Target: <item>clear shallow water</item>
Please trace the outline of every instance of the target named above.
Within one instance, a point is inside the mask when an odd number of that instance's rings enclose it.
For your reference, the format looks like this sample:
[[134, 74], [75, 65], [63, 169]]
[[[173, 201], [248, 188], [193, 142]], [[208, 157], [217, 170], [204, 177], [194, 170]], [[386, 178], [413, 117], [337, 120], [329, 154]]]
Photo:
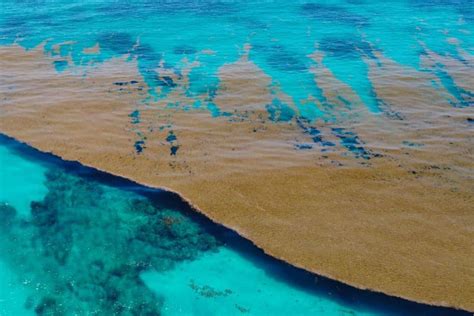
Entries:
[[[75, 163], [66, 163], [2, 136], [0, 140], [2, 195], [0, 232], [1, 236], [0, 275], [0, 315], [54, 315], [87, 314], [152, 315], [160, 313], [164, 315], [306, 315], [310, 314], [339, 315], [437, 315], [458, 314], [453, 310], [430, 307], [360, 290], [293, 268], [286, 264], [266, 256], [248, 242], [234, 233], [208, 221], [192, 211], [174, 195], [141, 187], [125, 180], [98, 172]], [[30, 204], [30, 211], [25, 214], [24, 203]]]
[[[219, 89], [218, 69], [224, 65], [238, 60], [247, 44], [251, 47], [249, 59], [270, 76], [275, 90], [288, 94], [291, 102], [282, 101], [275, 93], [274, 102], [267, 107], [270, 119], [281, 120], [271, 112], [286, 113], [282, 118], [289, 119], [296, 115], [311, 120], [319, 119], [330, 120], [337, 117], [337, 110], [332, 109], [310, 69], [316, 62], [309, 56], [318, 50], [325, 55], [323, 63], [340, 80], [348, 84], [359, 96], [372, 113], [390, 112], [388, 104], [379, 98], [368, 75], [368, 60], [377, 61], [376, 51], [400, 64], [427, 73], [433, 73], [440, 86], [451, 93], [453, 107], [472, 106], [473, 92], [460, 87], [444, 69], [445, 65], [437, 63], [435, 68], [428, 68], [420, 62], [430, 51], [469, 64], [467, 58], [474, 53], [474, 6], [472, 1], [391, 1], [334, 1], [316, 2], [294, 1], [139, 1], [134, 3], [111, 1], [85, 1], [75, 4], [59, 1], [43, 4], [26, 1], [9, 1], [2, 1], [0, 45], [17, 43], [26, 48], [32, 48], [45, 42], [44, 53], [59, 58], [53, 63], [59, 73], [69, 68], [88, 68], [113, 57], [126, 56], [137, 59], [139, 71], [146, 83], [149, 94], [146, 103], [165, 97], [172, 91], [183, 87], [180, 78], [189, 70], [189, 81], [184, 88], [186, 96], [194, 98], [194, 104], [181, 104], [170, 101], [170, 106], [207, 109], [216, 116], [226, 115], [213, 101]], [[324, 110], [306, 105], [316, 101], [324, 105]], [[86, 50], [98, 44], [101, 50], [91, 52]], [[137, 151], [144, 147], [142, 143], [138, 143]]]

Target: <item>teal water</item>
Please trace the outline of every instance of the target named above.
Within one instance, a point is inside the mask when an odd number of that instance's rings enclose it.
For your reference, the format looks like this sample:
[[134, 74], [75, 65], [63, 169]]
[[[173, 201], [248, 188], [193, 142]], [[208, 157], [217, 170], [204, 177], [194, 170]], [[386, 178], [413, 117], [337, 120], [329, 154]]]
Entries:
[[123, 179], [107, 175], [74, 163], [67, 163], [2, 136], [0, 140], [0, 177], [1, 181], [0, 232], [0, 315], [195, 315], [433, 315], [464, 314], [454, 310], [431, 307], [352, 288], [343, 284], [299, 270], [265, 255], [250, 243], [231, 231], [212, 223], [194, 212], [176, 196], [157, 190], [145, 188]]
[[[453, 106], [465, 107], [472, 105], [473, 92], [461, 89], [443, 69], [441, 64], [435, 69], [425, 68], [420, 62], [427, 50], [468, 63], [464, 57], [474, 54], [474, 2], [470, 0], [448, 0], [426, 1], [421, 0], [373, 1], [363, 0], [295, 1], [83, 1], [74, 4], [67, 1], [40, 2], [3, 0], [0, 9], [0, 46], [17, 43], [26, 48], [32, 48], [45, 42], [45, 54], [64, 57], [54, 62], [58, 73], [69, 67], [88, 68], [116, 56], [129, 56], [138, 60], [139, 71], [149, 88], [149, 97], [145, 102], [164, 97], [171, 91], [181, 86], [170, 77], [158, 74], [157, 68], [168, 70], [180, 77], [185, 69], [195, 60], [200, 63], [191, 70], [189, 86], [185, 87], [187, 96], [196, 98], [194, 104], [179, 104], [184, 108], [205, 108], [217, 115], [224, 114], [212, 102], [220, 86], [217, 71], [221, 66], [238, 60], [246, 44], [251, 46], [249, 58], [271, 77], [273, 85], [289, 96], [297, 109], [297, 115], [309, 120], [321, 119], [330, 120], [335, 115], [309, 70], [316, 63], [309, 56], [318, 50], [325, 54], [324, 64], [341, 80], [351, 86], [374, 114], [390, 111], [374, 92], [365, 59], [378, 60], [373, 52], [378, 52], [400, 64], [424, 72], [434, 73], [441, 83], [451, 94]], [[324, 110], [308, 106], [308, 100], [317, 100], [327, 106]], [[101, 51], [91, 54], [83, 51], [99, 43]], [[58, 51], [52, 48], [57, 44], [61, 46]], [[207, 98], [198, 97], [203, 93], [207, 94]]]
[[[69, 68], [84, 72], [114, 57], [126, 57], [130, 60], [137, 60], [138, 71], [147, 85], [143, 104], [165, 99], [175, 89], [189, 98], [187, 102], [170, 99], [167, 106], [185, 111], [200, 109], [208, 110], [213, 116], [234, 116], [238, 120], [243, 119], [240, 114], [226, 112], [213, 102], [221, 87], [218, 71], [222, 66], [238, 61], [246, 47], [250, 47], [248, 58], [271, 78], [271, 88], [274, 100], [266, 106], [269, 120], [286, 122], [296, 118], [307, 125], [316, 121], [335, 122], [339, 116], [340, 107], [327, 100], [321, 87], [322, 80], [309, 71], [318, 63], [310, 55], [316, 52], [324, 54], [323, 64], [340, 80], [351, 87], [373, 115], [383, 115], [402, 120], [402, 115], [392, 110], [389, 103], [379, 98], [369, 75], [368, 61], [379, 62], [377, 53], [422, 75], [428, 73], [434, 77], [433, 85], [447, 91], [442, 97], [455, 108], [472, 107], [474, 90], [462, 86], [462, 78], [454, 78], [449, 74], [450, 66], [438, 60], [434, 66], [428, 66], [421, 61], [431, 52], [458, 61], [471, 70], [474, 51], [474, 0], [438, 0], [434, 1], [414, 0], [378, 1], [360, 0], [304, 1], [146, 1], [82, 1], [75, 3], [64, 1], [44, 2], [5, 0], [0, 3], [0, 47], [17, 43], [28, 50], [44, 43], [44, 54], [57, 58], [52, 62], [58, 74]], [[136, 143], [130, 149], [139, 154], [146, 148], [146, 127], [140, 125], [140, 109], [130, 112], [136, 131]], [[343, 134], [336, 132], [331, 135], [319, 135], [312, 144], [295, 146], [300, 149], [323, 148], [323, 152], [334, 144], [318, 140], [334, 136], [344, 142], [348, 139]], [[360, 139], [358, 146], [343, 146], [358, 158], [371, 158], [358, 153], [365, 139]], [[433, 103], [429, 96], [422, 100], [409, 100], [427, 104]], [[390, 86], [390, 76], [379, 76], [378, 80], [386, 80], [385, 84]], [[190, 70], [189, 82], [183, 82], [183, 75]], [[96, 53], [86, 50], [97, 45], [101, 48]], [[172, 155], [176, 155], [179, 147], [173, 147]], [[355, 131], [350, 131], [355, 140], [358, 136]], [[282, 93], [289, 98], [280, 98]]]
[[[2, 137], [0, 148], [0, 315], [82, 315], [86, 314], [153, 315], [240, 315], [355, 315], [438, 315], [457, 314], [454, 310], [433, 308], [352, 288], [302, 271], [270, 258], [234, 233], [211, 223], [195, 214], [175, 196], [149, 189], [72, 164], [67, 164]], [[377, 60], [375, 52], [422, 73], [433, 73], [447, 91], [453, 108], [472, 106], [473, 92], [460, 87], [447, 71], [449, 65], [438, 64], [436, 68], [424, 68], [420, 61], [429, 50], [471, 66], [465, 57], [474, 55], [474, 4], [473, 0], [338, 1], [79, 1], [24, 1], [2, 0], [0, 4], [0, 46], [18, 44], [29, 50], [45, 42], [44, 54], [57, 57], [54, 66], [58, 73], [68, 69], [87, 70], [114, 57], [126, 56], [137, 61], [140, 74], [149, 86], [144, 103], [165, 98], [171, 91], [182, 87], [170, 77], [159, 73], [157, 69], [171, 71], [179, 78], [194, 60], [200, 64], [192, 68], [189, 83], [184, 93], [194, 99], [192, 104], [170, 104], [186, 111], [202, 107], [216, 116], [227, 115], [212, 102], [219, 90], [218, 68], [239, 60], [246, 44], [252, 46], [248, 57], [271, 78], [272, 86], [288, 95], [295, 105], [294, 109], [277, 97], [266, 107], [269, 119], [275, 121], [297, 120], [303, 132], [325, 147], [335, 145], [324, 141], [316, 128], [306, 126], [308, 122], [319, 120], [331, 121], [338, 115], [336, 107], [329, 104], [309, 70], [316, 62], [308, 56], [316, 51], [325, 53], [324, 63], [338, 78], [353, 88], [374, 116], [390, 111], [374, 92], [365, 59]], [[349, 129], [333, 128], [332, 132], [346, 149], [359, 158], [369, 158], [358, 135]], [[142, 138], [130, 149], [140, 153], [146, 147]], [[130, 113], [131, 123], [140, 123], [140, 110]], [[325, 108], [305, 106], [309, 100], [318, 100]], [[83, 50], [97, 45], [102, 49], [96, 53], [87, 53]], [[166, 140], [172, 145], [177, 136], [171, 133]]]

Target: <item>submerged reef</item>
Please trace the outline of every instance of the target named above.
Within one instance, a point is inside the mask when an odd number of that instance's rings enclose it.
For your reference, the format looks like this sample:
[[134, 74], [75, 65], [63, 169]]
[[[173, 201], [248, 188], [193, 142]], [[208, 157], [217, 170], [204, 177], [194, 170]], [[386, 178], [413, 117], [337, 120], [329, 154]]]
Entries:
[[0, 204], [0, 237], [3, 241], [0, 247], [7, 261], [17, 272], [23, 284], [31, 288], [33, 294], [25, 303], [25, 307], [33, 310], [38, 315], [82, 315], [93, 312], [104, 315], [158, 315], [163, 302], [140, 280], [140, 273], [146, 270], [166, 271], [180, 261], [195, 259], [200, 253], [218, 248], [218, 241], [197, 224], [177, 211], [162, 208], [149, 199], [136, 193], [111, 188], [90, 180], [56, 170], [49, 170], [46, 175], [46, 184], [48, 192], [42, 201], [31, 202], [31, 216], [27, 218], [19, 216], [14, 208], [6, 203]]

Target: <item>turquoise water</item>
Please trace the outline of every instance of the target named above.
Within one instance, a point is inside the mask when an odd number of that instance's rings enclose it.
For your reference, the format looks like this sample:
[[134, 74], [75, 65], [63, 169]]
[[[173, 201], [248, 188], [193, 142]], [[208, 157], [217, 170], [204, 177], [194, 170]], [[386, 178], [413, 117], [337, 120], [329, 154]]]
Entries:
[[73, 163], [67, 163], [2, 136], [0, 140], [0, 183], [0, 315], [164, 315], [445, 315], [462, 313], [447, 309], [430, 307], [354, 288], [299, 270], [265, 255], [251, 244], [231, 231], [212, 223], [194, 212], [176, 196], [157, 190], [145, 188], [120, 178], [113, 177]]
[[[474, 3], [470, 0], [449, 0], [427, 1], [419, 0], [393, 1], [339, 0], [312, 2], [298, 1], [83, 1], [76, 3], [65, 1], [41, 2], [4, 0], [1, 4], [0, 25], [0, 46], [17, 43], [26, 48], [32, 48], [45, 42], [45, 54], [65, 58], [54, 61], [57, 72], [70, 68], [86, 69], [113, 57], [124, 56], [137, 59], [139, 71], [149, 88], [147, 102], [166, 97], [172, 90], [182, 88], [182, 84], [167, 75], [159, 74], [158, 69], [173, 72], [179, 79], [192, 62], [198, 61], [199, 65], [192, 67], [189, 85], [184, 88], [187, 96], [196, 99], [189, 104], [169, 103], [187, 110], [197, 108], [207, 109], [214, 115], [231, 115], [220, 110], [213, 101], [219, 89], [218, 69], [225, 64], [237, 61], [247, 45], [251, 46], [249, 59], [270, 76], [275, 89], [289, 96], [296, 111], [285, 112], [286, 120], [296, 116], [311, 121], [320, 119], [331, 120], [338, 114], [322, 93], [317, 79], [308, 70], [317, 63], [309, 56], [318, 50], [325, 55], [323, 63], [342, 81], [351, 86], [374, 116], [381, 113], [392, 114], [384, 101], [378, 99], [368, 75], [367, 59], [377, 61], [376, 51], [400, 64], [424, 72], [433, 73], [440, 83], [451, 95], [447, 97], [455, 107], [472, 106], [473, 91], [463, 89], [444, 71], [442, 63], [434, 68], [425, 68], [420, 61], [428, 50], [468, 64], [465, 57], [474, 54]], [[93, 53], [83, 51], [99, 43], [101, 52]], [[279, 110], [288, 108], [284, 101], [274, 97]], [[316, 100], [324, 105], [324, 109], [308, 105], [309, 100]], [[145, 146], [143, 138], [135, 145], [137, 152], [141, 152]], [[269, 105], [269, 119], [275, 119], [275, 105]], [[53, 49], [57, 43], [60, 49]]]
[[[298, 270], [264, 255], [247, 241], [199, 216], [170, 194], [150, 189], [39, 153], [1, 136], [0, 160], [0, 315], [71, 315], [76, 314], [163, 315], [319, 315], [438, 315], [457, 314], [453, 310], [433, 308], [353, 288]], [[465, 57], [474, 55], [474, 2], [469, 0], [345, 1], [102, 1], [23, 1], [1, 0], [0, 5], [0, 47], [17, 44], [29, 50], [45, 42], [44, 55], [57, 57], [53, 64], [58, 73], [71, 69], [85, 71], [112, 58], [125, 56], [137, 60], [138, 70], [148, 86], [144, 104], [163, 99], [176, 89], [184, 88], [184, 94], [193, 100], [190, 104], [168, 104], [183, 110], [206, 109], [215, 116], [226, 115], [213, 101], [219, 91], [218, 68], [240, 59], [247, 44], [250, 48], [248, 58], [271, 78], [274, 100], [266, 106], [269, 119], [276, 122], [296, 120], [302, 131], [324, 147], [335, 146], [307, 123], [317, 120], [332, 121], [340, 114], [324, 96], [317, 77], [308, 70], [317, 63], [308, 56], [316, 51], [324, 53], [324, 65], [356, 92], [373, 115], [391, 114], [384, 102], [377, 97], [368, 74], [367, 59], [378, 61], [375, 52], [422, 73], [432, 73], [446, 90], [453, 109], [472, 106], [474, 92], [458, 86], [447, 70], [450, 66], [438, 63], [435, 68], [427, 68], [420, 62], [429, 50], [471, 66]], [[348, 128], [335, 127], [330, 129], [341, 145], [358, 158], [370, 158], [371, 153], [362, 148], [364, 140]], [[193, 61], [200, 63], [191, 69], [189, 86], [160, 73], [158, 69], [174, 73], [179, 79]], [[177, 154], [176, 135], [171, 132], [165, 140], [171, 144], [171, 154]], [[146, 149], [145, 139], [139, 139], [131, 149], [139, 153]], [[129, 114], [131, 123], [139, 125], [141, 112], [137, 109]], [[278, 91], [288, 95], [294, 107], [278, 97]], [[307, 106], [309, 100], [317, 100], [324, 108]], [[97, 44], [101, 47], [98, 52], [85, 52]], [[311, 149], [313, 144], [302, 144], [299, 149]]]
[[[246, 47], [250, 47], [248, 58], [271, 78], [271, 88], [274, 100], [266, 106], [269, 120], [286, 122], [296, 118], [307, 125], [317, 121], [335, 122], [339, 116], [340, 107], [327, 100], [321, 87], [322, 81], [310, 71], [318, 62], [309, 57], [316, 52], [323, 53], [324, 59], [320, 62], [333, 73], [336, 78], [349, 85], [373, 115], [382, 115], [401, 120], [403, 116], [390, 108], [390, 104], [378, 97], [369, 74], [368, 61], [379, 62], [377, 53], [417, 72], [421, 75], [428, 73], [437, 81], [432, 83], [448, 92], [443, 96], [455, 109], [473, 106], [474, 91], [459, 86], [461, 78], [454, 78], [448, 73], [449, 66], [438, 60], [432, 67], [421, 62], [431, 52], [459, 61], [472, 70], [471, 60], [474, 53], [474, 2], [470, 0], [441, 0], [433, 1], [415, 0], [379, 1], [357, 0], [303, 1], [83, 1], [75, 3], [64, 1], [42, 2], [5, 0], [0, 3], [0, 46], [18, 44], [28, 50], [44, 43], [44, 54], [57, 58], [52, 62], [58, 73], [71, 69], [83, 71], [87, 76], [87, 70], [114, 57], [126, 57], [130, 60], [137, 60], [138, 71], [146, 83], [147, 93], [143, 100], [144, 105], [164, 99], [175, 90], [189, 98], [187, 102], [170, 99], [167, 106], [186, 111], [201, 109], [207, 110], [214, 116], [235, 116], [238, 121], [243, 114], [224, 112], [214, 101], [221, 87], [217, 71], [224, 65], [235, 62], [243, 55]], [[131, 111], [131, 123], [135, 122], [136, 142], [131, 150], [141, 153], [146, 149], [146, 127], [140, 125], [140, 110]], [[334, 144], [317, 140], [334, 136], [346, 144], [345, 134], [336, 132], [331, 135], [320, 135], [314, 144], [296, 145], [298, 149], [327, 148]], [[371, 155], [360, 155], [360, 146], [343, 146], [359, 158], [369, 159]], [[428, 104], [433, 103], [429, 96], [422, 100], [409, 100]], [[380, 75], [377, 80], [387, 80], [386, 85], [390, 86], [390, 77]], [[183, 75], [190, 70], [189, 82], [183, 82]], [[171, 154], [175, 156], [180, 147], [174, 145]], [[96, 52], [86, 50], [97, 46], [101, 49]], [[350, 131], [355, 140], [358, 136], [355, 131]], [[289, 98], [280, 98], [281, 93]]]

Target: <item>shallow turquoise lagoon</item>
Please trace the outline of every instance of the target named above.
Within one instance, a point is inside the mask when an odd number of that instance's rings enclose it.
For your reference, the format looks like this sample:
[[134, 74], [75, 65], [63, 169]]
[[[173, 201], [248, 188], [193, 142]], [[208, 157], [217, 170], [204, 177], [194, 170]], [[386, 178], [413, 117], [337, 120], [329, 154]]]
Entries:
[[0, 177], [1, 181], [0, 232], [0, 315], [164, 315], [408, 315], [442, 315], [462, 313], [442, 308], [435, 308], [353, 288], [300, 270], [265, 255], [250, 243], [233, 232], [210, 222], [193, 211], [177, 197], [166, 192], [145, 188], [123, 179], [107, 175], [74, 163], [67, 163], [2, 136], [0, 140]]
[[[468, 63], [464, 56], [472, 56], [474, 49], [474, 4], [472, 0], [441, 0], [435, 1], [413, 0], [379, 1], [357, 0], [302, 1], [83, 1], [76, 3], [65, 1], [44, 2], [3, 0], [0, 7], [0, 46], [17, 43], [26, 48], [32, 48], [45, 42], [45, 54], [64, 57], [55, 64], [58, 73], [69, 67], [89, 67], [116, 56], [129, 56], [137, 59], [140, 73], [149, 87], [150, 99], [165, 97], [169, 91], [179, 87], [169, 76], [159, 75], [157, 67], [174, 72], [179, 77], [192, 62], [198, 61], [199, 65], [192, 68], [186, 93], [190, 97], [205, 93], [209, 94], [205, 100], [196, 100], [197, 105], [219, 115], [213, 100], [219, 87], [218, 68], [239, 59], [246, 44], [251, 46], [249, 59], [272, 78], [272, 83], [291, 98], [298, 110], [298, 114], [308, 119], [331, 118], [334, 114], [331, 109], [323, 111], [303, 105], [313, 98], [326, 105], [327, 102], [309, 70], [316, 62], [309, 57], [317, 50], [325, 55], [324, 63], [338, 78], [352, 87], [374, 114], [388, 110], [373, 90], [365, 59], [377, 60], [376, 51], [398, 63], [425, 72], [433, 72], [456, 100], [455, 105], [464, 106], [472, 105], [472, 91], [463, 91], [442, 69], [442, 63], [435, 69], [425, 69], [419, 60], [430, 51]], [[90, 53], [83, 50], [100, 44], [100, 52]], [[56, 45], [60, 45], [59, 51], [52, 48]], [[155, 87], [163, 88], [157, 93]]]

